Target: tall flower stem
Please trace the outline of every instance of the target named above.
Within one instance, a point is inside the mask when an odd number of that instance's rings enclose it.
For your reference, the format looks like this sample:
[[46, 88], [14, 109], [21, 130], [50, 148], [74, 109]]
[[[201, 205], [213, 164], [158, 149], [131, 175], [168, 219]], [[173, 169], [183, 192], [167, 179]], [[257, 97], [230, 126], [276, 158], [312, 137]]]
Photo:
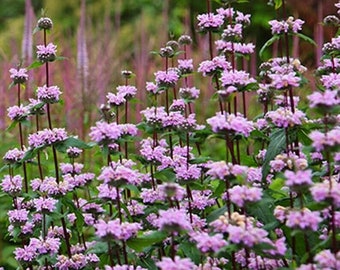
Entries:
[[[125, 106], [125, 123], [128, 123], [128, 101], [126, 101]], [[125, 158], [128, 159], [128, 144], [127, 140], [124, 144], [125, 154]]]
[[[28, 186], [27, 169], [26, 162], [23, 162], [23, 166], [24, 180], [24, 185], [25, 191], [27, 194], [28, 190]], [[24, 150], [24, 142], [23, 135], [22, 124], [20, 121], [18, 125], [19, 127], [19, 133], [20, 147], [23, 152]], [[21, 100], [21, 87], [19, 82], [18, 85], [17, 93], [18, 97], [17, 98], [18, 106], [20, 106]]]
[[[66, 222], [64, 217], [61, 218], [62, 227], [65, 239], [66, 246], [68, 257], [70, 258], [72, 257], [70, 240], [70, 236], [67, 231], [67, 229]], [[57, 156], [56, 148], [52, 144], [53, 159], [54, 161], [55, 175], [57, 183], [59, 183], [59, 172]], [[48, 102], [46, 105], [47, 114], [48, 124], [49, 129], [53, 129], [52, 125], [51, 114], [50, 105]], [[48, 62], [45, 63], [46, 81], [46, 86], [49, 87], [49, 66]], [[44, 38], [44, 44], [46, 47], [47, 43], [47, 32], [45, 28], [43, 32]], [[64, 210], [62, 206], [60, 210], [62, 217], [64, 214]]]
[[[39, 174], [40, 179], [42, 180], [43, 178], [43, 173], [42, 169], [41, 160], [40, 152], [38, 151], [37, 155], [37, 159]], [[39, 117], [37, 113], [36, 115], [36, 131], [38, 132], [40, 129]]]
[[[335, 254], [338, 252], [336, 234], [336, 219], [335, 221], [336, 208], [334, 202], [335, 201], [332, 201], [331, 206], [331, 229], [332, 233], [331, 238], [331, 248], [333, 253]], [[332, 175], [331, 160], [330, 153], [329, 149], [326, 149], [325, 153], [327, 165], [327, 170], [329, 185], [329, 193], [331, 194], [333, 188], [332, 181]], [[328, 122], [329, 116], [326, 112], [324, 115], [325, 133], [326, 137], [329, 130]]]

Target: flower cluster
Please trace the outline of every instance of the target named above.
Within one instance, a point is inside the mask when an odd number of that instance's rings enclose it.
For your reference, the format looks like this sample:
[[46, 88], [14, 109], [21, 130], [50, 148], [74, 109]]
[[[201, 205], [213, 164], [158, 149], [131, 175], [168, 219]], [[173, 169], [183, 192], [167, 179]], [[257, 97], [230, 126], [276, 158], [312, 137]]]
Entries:
[[51, 145], [58, 142], [61, 142], [67, 139], [68, 137], [66, 130], [63, 128], [54, 128], [51, 130], [52, 129], [47, 129], [41, 130], [28, 136], [28, 143], [29, 147], [34, 148]]
[[253, 123], [245, 118], [240, 114], [234, 115], [236, 114], [222, 114], [219, 112], [213, 117], [207, 119], [207, 123], [211, 126], [213, 131], [217, 133], [221, 133], [228, 132], [232, 134], [238, 134], [247, 137], [251, 134], [250, 133], [254, 128]]
[[287, 18], [289, 19], [280, 21], [276, 20], [272, 20], [268, 22], [271, 26], [272, 34], [281, 34], [291, 32], [296, 33], [302, 29], [302, 25], [304, 24], [304, 21], [300, 19], [294, 19], [294, 17], [289, 17]]
[[37, 45], [37, 57], [39, 61], [44, 63], [49, 62], [53, 62], [56, 58], [57, 46], [52, 43], [50, 43], [45, 46], [46, 45]]

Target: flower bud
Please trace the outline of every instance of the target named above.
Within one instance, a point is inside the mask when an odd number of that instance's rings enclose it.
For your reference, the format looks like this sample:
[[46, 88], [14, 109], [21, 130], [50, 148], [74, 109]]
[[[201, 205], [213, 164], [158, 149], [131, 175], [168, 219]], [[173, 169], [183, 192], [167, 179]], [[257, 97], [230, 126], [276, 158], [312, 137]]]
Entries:
[[131, 72], [133, 71], [126, 70], [122, 70], [121, 73], [122, 76], [127, 79], [131, 78], [133, 73]]
[[42, 29], [47, 30], [51, 29], [53, 25], [53, 23], [51, 19], [47, 17], [43, 17], [39, 19], [37, 23], [38, 28]]
[[174, 40], [171, 40], [167, 42], [166, 45], [167, 46], [171, 47], [175, 52], [179, 47], [179, 46], [178, 42]]
[[168, 57], [168, 58], [173, 56], [174, 55], [174, 51], [172, 47], [168, 46], [165, 47], [160, 49], [160, 53], [159, 53], [161, 57]]
[[339, 26], [340, 21], [338, 17], [334, 15], [328, 15], [330, 16], [326, 16], [323, 21], [324, 24], [328, 26]]
[[192, 40], [190, 36], [186, 35], [183, 35], [179, 37], [178, 42], [180, 45], [190, 45], [192, 42]]

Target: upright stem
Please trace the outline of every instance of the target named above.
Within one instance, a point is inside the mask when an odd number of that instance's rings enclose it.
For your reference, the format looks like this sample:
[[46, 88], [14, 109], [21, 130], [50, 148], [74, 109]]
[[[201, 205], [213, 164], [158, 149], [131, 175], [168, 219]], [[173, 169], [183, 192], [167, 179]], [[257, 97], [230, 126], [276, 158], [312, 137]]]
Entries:
[[123, 253], [125, 264], [128, 265], [129, 264], [128, 259], [127, 251], [126, 248], [126, 244], [124, 240], [122, 241], [123, 249]]
[[[125, 106], [125, 123], [128, 123], [128, 101], [126, 101]], [[125, 158], [128, 159], [128, 144], [126, 141], [124, 145], [125, 151]]]
[[[27, 171], [26, 162], [23, 163], [24, 182], [25, 192], [28, 193], [28, 184]], [[23, 152], [24, 150], [24, 141], [23, 136], [22, 125], [20, 121], [18, 125], [19, 127], [19, 133], [20, 147]], [[21, 100], [21, 87], [19, 83], [18, 84], [18, 91], [17, 96], [18, 94], [17, 100], [18, 106], [20, 106]]]
[[191, 190], [188, 184], [187, 186], [187, 191], [188, 203], [189, 209], [190, 223], [193, 223], [192, 209], [191, 202], [193, 200]]
[[[40, 152], [38, 150], [37, 156], [38, 168], [39, 172], [39, 176], [42, 181], [43, 178], [43, 174], [41, 162]], [[39, 117], [37, 113], [36, 116], [36, 130], [39, 131], [40, 129], [39, 121]]]
[[122, 222], [122, 218], [121, 207], [120, 196], [119, 189], [120, 188], [116, 187], [117, 199], [117, 207], [118, 215], [120, 222], [121, 224]]
[[[72, 256], [71, 251], [71, 247], [70, 243], [69, 234], [68, 235], [65, 219], [66, 218], [62, 217], [61, 220], [63, 231], [65, 239], [67, 251], [68, 257], [71, 258]], [[62, 206], [61, 209], [61, 215], [64, 215], [64, 211]]]

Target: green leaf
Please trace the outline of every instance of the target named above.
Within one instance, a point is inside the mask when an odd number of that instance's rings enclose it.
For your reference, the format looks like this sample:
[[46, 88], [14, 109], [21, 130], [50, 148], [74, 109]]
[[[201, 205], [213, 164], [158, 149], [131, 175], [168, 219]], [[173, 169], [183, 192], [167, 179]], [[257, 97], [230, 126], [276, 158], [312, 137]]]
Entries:
[[253, 216], [258, 219], [265, 224], [268, 224], [277, 221], [273, 214], [274, 203], [274, 199], [269, 196], [265, 191], [261, 200], [260, 201], [255, 203], [248, 206], [247, 205], [247, 210], [251, 216]]
[[65, 140], [61, 142], [56, 143], [55, 145], [56, 149], [60, 152], [65, 153], [68, 148], [71, 147], [76, 147], [82, 149], [87, 149], [91, 148], [91, 146], [81, 140], [78, 139], [74, 137], [70, 137]]
[[107, 253], [108, 251], [108, 246], [106, 242], [99, 242], [97, 241], [95, 245], [90, 247], [87, 251], [87, 253], [91, 253], [100, 254]]
[[278, 9], [282, 6], [282, 0], [274, 0], [275, 6], [276, 11]]
[[150, 234], [145, 234], [142, 236], [136, 238], [130, 239], [127, 241], [127, 245], [132, 249], [133, 249], [138, 252], [142, 252], [144, 249], [162, 241], [168, 237], [168, 235], [166, 232], [160, 231], [155, 231]]
[[227, 212], [227, 207], [225, 206], [222, 207], [217, 209], [210, 213], [207, 217], [207, 222], [209, 223], [217, 219], [222, 215], [224, 215], [225, 212]]
[[276, 41], [280, 39], [280, 35], [275, 35], [267, 41], [260, 50], [259, 53], [260, 58], [263, 59], [263, 54], [266, 48], [268, 48], [270, 46]]
[[34, 61], [32, 64], [27, 67], [28, 70], [32, 69], [37, 68], [43, 65], [45, 63], [38, 61]]
[[36, 26], [33, 31], [33, 35], [43, 29], [39, 28], [41, 27]]
[[303, 145], [308, 146], [312, 144], [312, 141], [304, 129], [300, 129], [297, 131], [297, 135], [299, 140]]
[[316, 42], [314, 40], [307, 36], [301, 33], [296, 33], [293, 35], [296, 35], [303, 40], [315, 46], [317, 46]]
[[68, 57], [58, 56], [55, 58], [55, 61], [60, 61], [68, 59], [66, 58]]
[[83, 229], [84, 223], [84, 217], [82, 213], [79, 208], [77, 208], [73, 201], [65, 196], [61, 198], [61, 200], [62, 204], [69, 208], [70, 211], [76, 215], [76, 227], [78, 231], [79, 232], [81, 233]]
[[149, 257], [147, 258], [141, 257], [139, 258], [140, 262], [137, 264], [144, 268], [151, 270], [157, 270], [158, 268], [155, 264], [155, 260], [153, 258]]
[[9, 127], [7, 127], [6, 131], [10, 131], [14, 129], [18, 123], [18, 121], [12, 121], [12, 122]]
[[160, 171], [156, 171], [154, 174], [154, 177], [162, 181], [169, 182], [174, 182], [176, 176], [172, 169], [168, 168]]
[[30, 149], [27, 151], [26, 151], [24, 156], [20, 161], [21, 163], [26, 161], [29, 160], [33, 159], [37, 154], [39, 151], [45, 148], [44, 144], [43, 146], [38, 147]]
[[9, 89], [11, 88], [16, 84], [12, 81], [8, 88]]
[[201, 257], [201, 253], [198, 249], [196, 244], [192, 242], [182, 241], [182, 242], [179, 246], [179, 252], [183, 251], [184, 257], [189, 258], [196, 264], [198, 265], [200, 261]]
[[268, 146], [264, 162], [262, 169], [262, 178], [265, 183], [266, 179], [266, 178], [270, 170], [270, 161], [272, 160], [280, 153], [285, 149], [286, 137], [285, 130], [283, 129], [277, 129], [277, 130], [273, 132], [270, 136], [270, 142]]

